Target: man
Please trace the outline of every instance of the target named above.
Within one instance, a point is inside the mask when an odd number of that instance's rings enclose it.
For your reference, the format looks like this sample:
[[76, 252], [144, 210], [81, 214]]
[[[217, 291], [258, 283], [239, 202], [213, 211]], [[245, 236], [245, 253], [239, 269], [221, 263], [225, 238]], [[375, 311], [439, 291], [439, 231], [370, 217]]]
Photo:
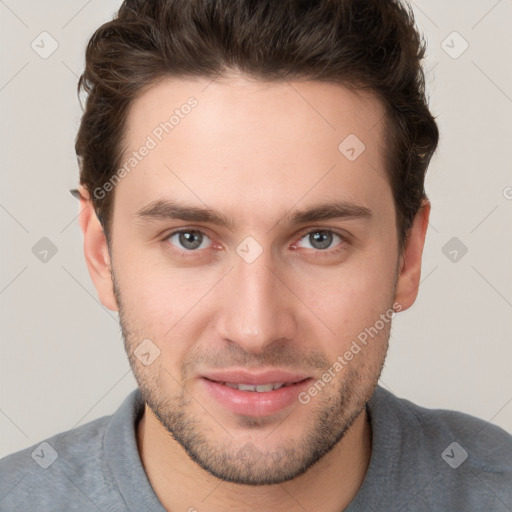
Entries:
[[250, 1], [246, 0], [126, 0], [114, 20], [99, 28], [90, 40], [80, 85], [89, 95], [75, 146], [80, 162], [80, 222], [87, 265], [102, 304], [119, 314], [127, 354], [139, 386], [113, 416], [101, 418], [1, 460], [0, 510], [302, 511], [415, 510], [503, 511], [512, 509], [512, 437], [500, 428], [459, 412], [428, 410], [397, 397], [377, 385], [387, 351], [392, 317], [414, 304], [420, 280], [421, 258], [431, 208], [424, 190], [425, 173], [438, 141], [438, 130], [426, 103], [421, 63], [424, 51], [409, 8], [393, 0]]

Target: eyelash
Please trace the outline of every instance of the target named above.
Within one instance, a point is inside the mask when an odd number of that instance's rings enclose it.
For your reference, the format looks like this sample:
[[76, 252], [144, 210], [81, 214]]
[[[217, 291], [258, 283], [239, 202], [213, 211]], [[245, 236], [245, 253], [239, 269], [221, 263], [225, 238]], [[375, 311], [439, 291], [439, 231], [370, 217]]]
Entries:
[[[312, 251], [319, 254], [332, 255], [338, 254], [340, 252], [345, 249], [348, 242], [348, 237], [332, 229], [318, 228], [316, 229], [311, 229], [301, 234], [298, 239], [299, 242], [308, 235], [319, 232], [332, 234], [338, 236], [341, 240], [334, 248], [324, 249], [325, 250], [317, 249], [307, 249], [308, 251]], [[173, 231], [167, 235], [165, 237], [162, 241], [165, 242], [169, 242], [169, 239], [175, 235], [183, 233], [190, 233], [192, 232], [201, 234], [211, 240], [209, 236], [204, 232], [198, 229], [181, 229]], [[172, 246], [174, 251], [179, 253], [184, 257], [196, 256], [202, 251], [207, 249], [180, 250], [176, 246]]]

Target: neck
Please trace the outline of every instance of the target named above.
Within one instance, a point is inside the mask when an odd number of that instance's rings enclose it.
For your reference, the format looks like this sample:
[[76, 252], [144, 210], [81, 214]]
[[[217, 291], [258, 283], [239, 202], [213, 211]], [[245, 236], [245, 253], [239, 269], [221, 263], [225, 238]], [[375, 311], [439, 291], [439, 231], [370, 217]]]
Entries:
[[144, 413], [137, 427], [138, 450], [146, 473], [156, 495], [167, 511], [193, 511], [208, 512], [244, 510], [255, 512], [270, 510], [286, 510], [292, 512], [302, 512], [306, 510], [321, 510], [327, 512], [339, 512], [347, 507], [357, 493], [363, 481], [369, 464], [371, 452], [371, 431], [366, 410], [362, 411], [341, 440], [334, 448], [304, 474], [290, 481], [275, 485], [249, 486], [225, 482], [211, 475], [196, 464], [166, 430], [146, 405]]

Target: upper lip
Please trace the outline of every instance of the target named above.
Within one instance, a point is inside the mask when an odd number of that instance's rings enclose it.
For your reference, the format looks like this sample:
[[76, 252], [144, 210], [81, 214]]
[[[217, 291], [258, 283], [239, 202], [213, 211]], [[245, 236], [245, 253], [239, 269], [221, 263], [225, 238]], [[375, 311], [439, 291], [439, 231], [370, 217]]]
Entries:
[[213, 381], [239, 384], [256, 385], [260, 385], [272, 383], [278, 383], [291, 384], [299, 382], [309, 378], [307, 375], [294, 373], [282, 370], [268, 370], [255, 373], [249, 372], [245, 370], [235, 370], [212, 371], [202, 375], [202, 377]]

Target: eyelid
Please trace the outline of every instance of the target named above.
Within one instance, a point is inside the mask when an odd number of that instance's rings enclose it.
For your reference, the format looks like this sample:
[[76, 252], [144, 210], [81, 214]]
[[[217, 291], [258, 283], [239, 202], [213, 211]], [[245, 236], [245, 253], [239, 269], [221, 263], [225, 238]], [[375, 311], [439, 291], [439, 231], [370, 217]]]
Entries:
[[349, 240], [349, 235], [343, 231], [333, 228], [313, 226], [302, 229], [297, 236], [301, 238], [310, 233], [323, 232], [333, 233], [345, 240]]
[[[177, 234], [184, 233], [188, 233], [192, 232], [199, 233], [210, 240], [211, 243], [209, 248], [215, 243], [211, 237], [205, 232], [203, 228], [200, 229], [198, 228], [180, 227], [182, 228], [175, 229], [165, 235], [162, 239], [163, 242], [168, 242], [171, 237]], [[188, 250], [182, 249], [181, 252], [186, 253], [198, 253], [206, 249], [202, 249]], [[178, 247], [174, 246], [177, 251], [181, 251]]]
[[[293, 238], [297, 241], [292, 244], [293, 249], [306, 235], [318, 232], [323, 232], [332, 233], [340, 237], [341, 242], [334, 247], [323, 250], [308, 249], [314, 252], [329, 254], [338, 250], [350, 242], [350, 235], [333, 228], [319, 227], [310, 227], [305, 228]], [[184, 249], [180, 250], [178, 247], [174, 246], [175, 250], [181, 253], [194, 254], [199, 253], [208, 249], [216, 243], [204, 228], [186, 227], [181, 227], [173, 230], [167, 234], [162, 239], [162, 241], [166, 242], [174, 235], [185, 232], [197, 232], [208, 238], [212, 243], [209, 247], [202, 249], [188, 250]]]
[[315, 252], [320, 253], [331, 254], [342, 247], [349, 243], [350, 239], [348, 235], [333, 228], [312, 227], [308, 227], [297, 236], [297, 241], [291, 245], [295, 248], [300, 241], [306, 236], [310, 234], [320, 232], [331, 233], [338, 236], [342, 241], [333, 247], [326, 249], [322, 250], [318, 249], [308, 249]]

